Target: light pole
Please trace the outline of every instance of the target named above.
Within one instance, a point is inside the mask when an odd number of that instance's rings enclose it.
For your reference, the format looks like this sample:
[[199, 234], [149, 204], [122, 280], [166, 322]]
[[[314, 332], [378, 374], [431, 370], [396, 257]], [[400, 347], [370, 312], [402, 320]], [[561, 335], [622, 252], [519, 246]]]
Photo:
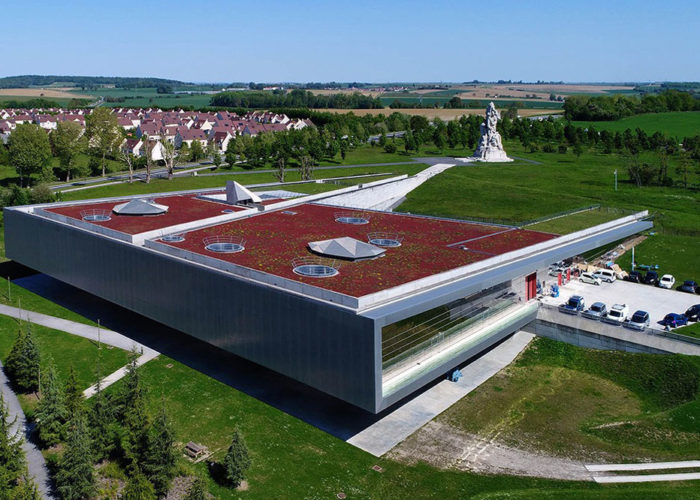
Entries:
[[614, 174], [614, 188], [616, 192], [617, 190], [617, 169], [615, 169]]

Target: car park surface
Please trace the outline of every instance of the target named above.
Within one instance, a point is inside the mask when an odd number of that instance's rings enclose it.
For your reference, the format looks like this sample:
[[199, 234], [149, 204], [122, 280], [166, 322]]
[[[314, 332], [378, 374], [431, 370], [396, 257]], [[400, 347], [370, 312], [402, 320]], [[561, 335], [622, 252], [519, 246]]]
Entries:
[[648, 312], [650, 317], [650, 328], [663, 329], [659, 322], [669, 313], [673, 312], [682, 313], [692, 306], [698, 303], [698, 295], [692, 295], [674, 290], [668, 290], [656, 287], [651, 287], [619, 280], [614, 283], [604, 283], [600, 286], [593, 286], [573, 280], [560, 288], [560, 298], [544, 297], [543, 302], [550, 305], [559, 306], [562, 302], [562, 297], [566, 298], [572, 295], [579, 295], [583, 297], [586, 303], [602, 302], [608, 304], [623, 303], [627, 304], [631, 311], [643, 310]]

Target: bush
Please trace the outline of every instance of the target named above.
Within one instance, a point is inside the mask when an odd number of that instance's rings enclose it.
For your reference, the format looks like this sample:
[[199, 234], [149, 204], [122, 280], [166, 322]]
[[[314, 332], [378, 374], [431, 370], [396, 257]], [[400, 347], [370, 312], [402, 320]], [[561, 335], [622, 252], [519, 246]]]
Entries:
[[31, 191], [31, 202], [35, 204], [42, 203], [49, 203], [55, 201], [56, 198], [54, 193], [47, 184], [43, 183], [34, 187]]
[[387, 143], [384, 147], [385, 152], [388, 153], [392, 154], [396, 152], [397, 150], [397, 146], [393, 143]]
[[554, 153], [555, 151], [555, 149], [553, 145], [549, 144], [545, 144], [542, 149], [544, 153]]
[[567, 153], [568, 148], [567, 147], [567, 146], [562, 144], [558, 146], [558, 153], [563, 154]]

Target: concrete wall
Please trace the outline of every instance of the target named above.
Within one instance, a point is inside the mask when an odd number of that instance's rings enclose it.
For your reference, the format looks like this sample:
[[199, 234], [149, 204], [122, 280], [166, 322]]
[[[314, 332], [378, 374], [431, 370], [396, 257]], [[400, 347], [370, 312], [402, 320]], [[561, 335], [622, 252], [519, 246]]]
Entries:
[[14, 210], [5, 210], [6, 253], [9, 258], [112, 302], [186, 333], [372, 412], [376, 411], [375, 358], [374, 321], [347, 310], [232, 276], [226, 273], [114, 239], [92, 234], [84, 230]]

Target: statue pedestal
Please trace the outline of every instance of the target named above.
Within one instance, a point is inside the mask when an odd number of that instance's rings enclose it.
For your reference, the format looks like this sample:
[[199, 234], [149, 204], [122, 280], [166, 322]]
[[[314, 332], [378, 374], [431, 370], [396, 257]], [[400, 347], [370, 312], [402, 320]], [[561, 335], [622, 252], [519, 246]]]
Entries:
[[504, 150], [494, 146], [478, 147], [472, 158], [473, 161], [492, 162], [512, 162], [513, 160], [507, 156]]

